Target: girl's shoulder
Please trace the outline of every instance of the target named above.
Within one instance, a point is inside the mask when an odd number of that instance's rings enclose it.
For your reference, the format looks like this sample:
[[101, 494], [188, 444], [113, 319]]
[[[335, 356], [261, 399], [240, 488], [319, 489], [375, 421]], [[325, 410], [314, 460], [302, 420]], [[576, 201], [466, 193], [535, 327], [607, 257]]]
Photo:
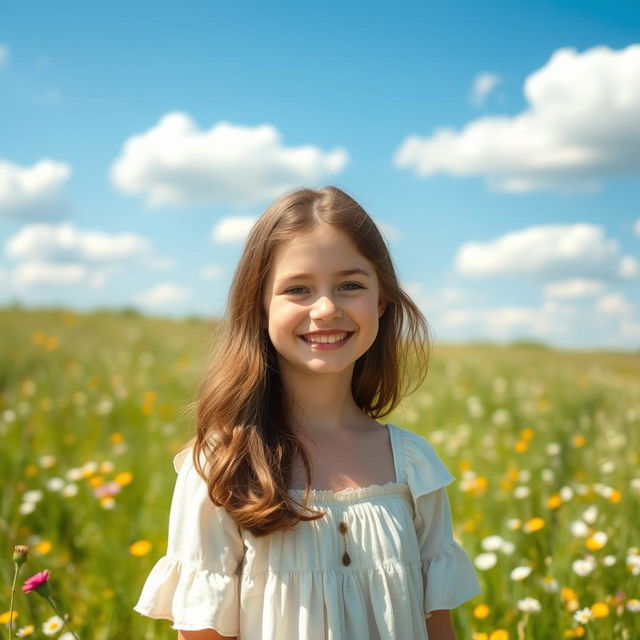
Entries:
[[396, 433], [396, 442], [400, 441], [400, 449], [399, 454], [403, 460], [407, 481], [414, 497], [432, 492], [453, 482], [456, 478], [452, 475], [431, 444], [426, 438], [419, 434], [394, 424], [389, 425]]

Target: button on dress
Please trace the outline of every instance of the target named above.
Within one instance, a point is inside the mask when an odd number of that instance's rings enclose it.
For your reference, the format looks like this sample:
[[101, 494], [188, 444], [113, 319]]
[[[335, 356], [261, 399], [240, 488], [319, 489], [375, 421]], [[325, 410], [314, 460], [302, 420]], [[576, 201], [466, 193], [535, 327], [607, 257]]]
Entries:
[[[397, 481], [338, 491], [316, 489], [310, 493], [310, 506], [325, 512], [323, 519], [298, 523], [294, 529], [257, 537], [235, 523], [226, 510], [209, 501], [206, 484], [193, 467], [191, 447], [174, 457], [174, 468], [178, 474], [170, 510], [167, 554], [158, 560], [148, 576], [134, 610], [146, 616], [171, 620], [175, 630], [214, 629], [223, 636], [237, 636], [242, 640], [428, 640], [425, 619], [436, 609], [453, 609], [481, 592], [471, 559], [453, 537], [450, 507], [445, 487], [455, 480], [429, 443], [419, 435], [388, 423]], [[290, 495], [302, 503], [305, 490], [289, 489]]]

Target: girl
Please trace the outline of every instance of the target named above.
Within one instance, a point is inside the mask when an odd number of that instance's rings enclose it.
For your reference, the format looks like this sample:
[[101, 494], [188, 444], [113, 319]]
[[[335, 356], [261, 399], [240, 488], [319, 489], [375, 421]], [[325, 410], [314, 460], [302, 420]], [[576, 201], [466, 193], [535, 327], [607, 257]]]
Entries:
[[450, 509], [445, 488], [454, 479], [426, 439], [395, 425], [375, 421], [395, 408], [410, 385], [414, 391], [426, 375], [429, 337], [425, 319], [398, 283], [386, 245], [371, 218], [353, 199], [337, 188], [302, 190], [280, 197], [254, 224], [231, 286], [227, 311], [197, 402], [197, 436], [173, 461], [177, 476], [169, 520], [168, 550], [150, 572], [135, 610], [143, 615], [171, 620], [180, 640], [239, 638], [245, 640], [455, 640], [449, 611], [480, 592], [470, 558], [453, 538]]

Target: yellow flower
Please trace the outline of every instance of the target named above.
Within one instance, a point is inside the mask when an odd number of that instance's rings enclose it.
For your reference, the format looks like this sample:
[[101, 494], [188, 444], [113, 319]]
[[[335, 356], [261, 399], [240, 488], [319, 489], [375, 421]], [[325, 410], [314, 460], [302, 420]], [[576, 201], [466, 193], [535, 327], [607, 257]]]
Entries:
[[30, 635], [34, 632], [34, 625], [28, 625], [26, 626], [21, 628], [17, 630], [16, 635], [16, 637], [20, 638], [29, 636]]
[[618, 490], [614, 489], [609, 497], [610, 502], [615, 503], [617, 503], [621, 501], [622, 497], [622, 493]]
[[111, 434], [110, 439], [111, 443], [114, 444], [118, 444], [122, 442], [123, 442], [124, 438], [121, 432], [115, 432]]
[[[10, 611], [9, 613], [8, 611], [1, 614], [0, 615], [0, 624], [8, 624], [10, 619]], [[18, 612], [14, 611], [13, 611], [11, 616], [14, 621], [19, 615]]]
[[586, 540], [585, 545], [588, 549], [592, 551], [596, 551], [601, 549], [605, 546], [606, 542], [606, 537], [602, 536], [593, 535]]
[[134, 556], [139, 557], [146, 555], [151, 551], [152, 545], [150, 541], [146, 540], [138, 540], [131, 545], [129, 549], [131, 554]]
[[472, 640], [489, 640], [489, 637], [487, 633], [481, 632], [474, 632], [472, 636]]
[[[103, 482], [103, 478], [100, 476], [94, 476], [89, 479], [89, 482], [90, 486], [94, 488], [100, 486]], [[88, 471], [85, 473], [89, 473]]]
[[36, 553], [40, 555], [45, 555], [49, 553], [52, 549], [52, 542], [44, 540], [32, 547]]
[[526, 441], [522, 440], [518, 440], [515, 445], [515, 449], [516, 453], [522, 453], [527, 451], [528, 449], [528, 444]]
[[38, 472], [38, 468], [36, 465], [30, 464], [25, 468], [25, 472], [28, 477], [32, 477], [36, 476]]
[[479, 604], [474, 608], [473, 612], [473, 616], [478, 619], [483, 619], [487, 618], [490, 613], [490, 608], [485, 604]]
[[133, 481], [133, 475], [130, 471], [126, 471], [117, 474], [114, 479], [115, 482], [121, 486], [125, 486], [129, 484]]
[[573, 436], [572, 440], [572, 444], [575, 448], [579, 448], [584, 446], [586, 442], [586, 438], [581, 434], [577, 434]]
[[545, 526], [545, 522], [543, 518], [535, 517], [524, 523], [523, 530], [527, 533], [529, 533], [541, 530]]
[[501, 629], [500, 629], [493, 631], [490, 635], [489, 640], [509, 640], [509, 634], [507, 630]]
[[578, 598], [577, 593], [572, 589], [568, 587], [563, 587], [561, 590], [561, 596], [564, 601], [577, 600]]
[[153, 412], [154, 403], [156, 398], [156, 393], [153, 391], [147, 391], [143, 394], [142, 407], [142, 413], [147, 416], [151, 415]]
[[562, 505], [562, 499], [560, 495], [558, 494], [552, 494], [547, 500], [547, 504], [548, 508], [553, 509], [555, 509]]
[[521, 438], [525, 440], [532, 440], [534, 437], [535, 433], [533, 429], [531, 428], [526, 428], [521, 431]]
[[591, 609], [592, 615], [593, 613], [594, 618], [603, 618], [609, 616], [609, 609], [608, 605], [603, 602], [597, 602], [592, 605]]
[[35, 331], [32, 335], [32, 342], [37, 345], [39, 345], [43, 344], [46, 340], [46, 335], [44, 332], [40, 331]]
[[45, 346], [48, 351], [52, 351], [58, 348], [59, 346], [59, 341], [57, 337], [53, 336], [50, 336], [46, 339]]

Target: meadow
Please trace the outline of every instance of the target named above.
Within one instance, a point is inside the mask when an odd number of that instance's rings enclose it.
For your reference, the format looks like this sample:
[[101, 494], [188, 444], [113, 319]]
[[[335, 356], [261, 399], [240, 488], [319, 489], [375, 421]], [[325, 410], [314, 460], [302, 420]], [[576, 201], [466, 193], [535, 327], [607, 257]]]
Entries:
[[[640, 639], [640, 353], [560, 351], [535, 344], [506, 344], [435, 345], [429, 374], [423, 386], [386, 419], [426, 436], [457, 479], [448, 489], [457, 539], [474, 561], [483, 592], [453, 612], [458, 639], [489, 640]], [[211, 327], [203, 321], [146, 317], [130, 312], [77, 312], [7, 308], [0, 310], [0, 581], [0, 637], [7, 638], [14, 544], [28, 545], [31, 551], [19, 577], [14, 628], [25, 638], [64, 637], [65, 630], [56, 628], [49, 605], [36, 594], [19, 592], [23, 579], [49, 568], [53, 596], [82, 640], [176, 639], [168, 621], [152, 621], [132, 611], [147, 573], [166, 548], [167, 518], [175, 478], [171, 458], [192, 435], [191, 405], [210, 342]]]

